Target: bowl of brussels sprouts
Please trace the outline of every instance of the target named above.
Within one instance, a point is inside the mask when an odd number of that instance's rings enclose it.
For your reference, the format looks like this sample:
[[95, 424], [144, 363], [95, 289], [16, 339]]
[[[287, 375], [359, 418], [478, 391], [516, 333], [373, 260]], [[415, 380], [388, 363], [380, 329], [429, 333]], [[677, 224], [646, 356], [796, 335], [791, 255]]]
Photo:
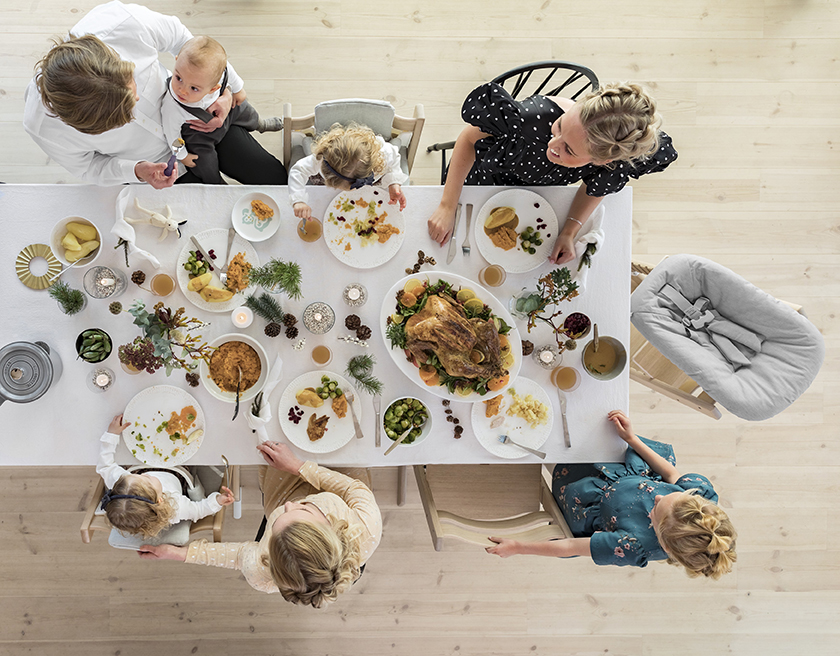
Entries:
[[416, 445], [425, 439], [431, 431], [432, 420], [428, 407], [421, 401], [413, 397], [401, 397], [389, 403], [382, 418], [384, 434], [392, 441], [396, 441], [408, 428], [414, 427], [399, 446], [412, 446]]

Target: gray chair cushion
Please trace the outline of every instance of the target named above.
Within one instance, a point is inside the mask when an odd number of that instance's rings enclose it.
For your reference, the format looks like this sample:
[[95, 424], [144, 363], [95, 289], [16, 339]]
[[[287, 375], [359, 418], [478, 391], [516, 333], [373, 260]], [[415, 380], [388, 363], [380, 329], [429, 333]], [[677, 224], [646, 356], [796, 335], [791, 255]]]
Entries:
[[[726, 268], [702, 257], [684, 254], [670, 257], [656, 267], [636, 289], [631, 297], [631, 319], [633, 324], [648, 341], [730, 412], [744, 419], [761, 420], [774, 416], [795, 401], [812, 383], [822, 364], [825, 352], [823, 338], [817, 329], [807, 318]], [[760, 352], [748, 352], [750, 365], [735, 368], [711, 343], [701, 343], [689, 338], [682, 322], [683, 315], [671, 301], [659, 293], [666, 283], [677, 289], [692, 304], [698, 297], [706, 297], [721, 316], [748, 329], [763, 339]]]
[[385, 101], [362, 99], [339, 99], [320, 103], [314, 109], [314, 118], [316, 134], [329, 130], [333, 124], [338, 123], [345, 126], [351, 123], [355, 123], [369, 127], [373, 132], [387, 140], [390, 140], [395, 111], [393, 106]]

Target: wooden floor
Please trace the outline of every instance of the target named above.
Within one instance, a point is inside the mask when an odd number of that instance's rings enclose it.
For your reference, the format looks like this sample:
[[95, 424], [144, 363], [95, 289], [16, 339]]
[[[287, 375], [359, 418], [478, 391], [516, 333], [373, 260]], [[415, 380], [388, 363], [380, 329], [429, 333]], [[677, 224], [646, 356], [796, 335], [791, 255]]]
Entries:
[[[708, 656], [722, 654], [840, 654], [840, 546], [832, 536], [840, 517], [840, 226], [837, 198], [840, 133], [840, 4], [832, 0], [701, 0], [571, 3], [548, 0], [302, 1], [173, 0], [149, 2], [151, 8], [178, 15], [191, 30], [220, 38], [245, 81], [252, 100], [263, 114], [279, 113], [285, 101], [304, 114], [322, 99], [353, 96], [385, 98], [405, 112], [421, 101], [428, 117], [422, 145], [456, 137], [461, 100], [472, 87], [521, 62], [564, 58], [591, 66], [602, 80], [633, 79], [652, 86], [680, 156], [667, 172], [638, 181], [634, 191], [634, 255], [656, 264], [663, 254], [689, 252], [713, 258], [778, 297], [802, 304], [827, 341], [826, 364], [810, 390], [780, 417], [754, 425], [726, 415], [717, 423], [639, 387], [631, 388], [631, 408], [638, 433], [675, 444], [681, 467], [710, 475], [739, 531], [737, 571], [717, 583], [693, 580], [663, 563], [640, 569], [599, 568], [588, 562], [519, 557], [503, 561], [463, 547], [435, 554], [414, 489], [405, 508], [394, 507], [395, 472], [378, 471], [376, 485], [385, 518], [384, 539], [362, 580], [338, 604], [318, 613], [252, 591], [236, 573], [142, 562], [131, 553], [109, 549], [100, 535], [87, 547], [79, 541], [78, 525], [95, 477], [90, 469], [0, 469], [0, 654], [75, 655], [128, 654], [282, 654], [379, 655], [599, 654]], [[0, 179], [9, 182], [73, 182], [30, 141], [21, 126], [23, 90], [50, 37], [63, 33], [96, 3], [92, 0], [0, 1]], [[244, 518], [228, 524], [227, 538], [249, 539], [260, 521], [252, 471]], [[439, 160], [421, 151], [413, 176], [416, 183], [435, 184]], [[0, 216], [7, 239], [18, 217]], [[279, 137], [269, 134], [263, 142], [279, 153]]]

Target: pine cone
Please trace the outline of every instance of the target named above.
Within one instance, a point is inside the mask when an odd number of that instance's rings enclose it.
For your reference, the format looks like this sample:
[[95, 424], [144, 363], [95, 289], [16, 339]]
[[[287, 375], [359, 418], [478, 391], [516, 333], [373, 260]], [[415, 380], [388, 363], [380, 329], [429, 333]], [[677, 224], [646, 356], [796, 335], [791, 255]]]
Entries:
[[527, 340], [523, 340], [521, 343], [523, 356], [530, 355], [534, 350], [534, 345], [531, 341]]
[[141, 270], [136, 270], [138, 271], [133, 272], [131, 276], [131, 281], [139, 286], [145, 282], [146, 278], [146, 274]]
[[299, 332], [297, 327], [291, 326], [286, 329], [285, 334], [287, 338], [292, 339], [296, 338], [297, 337]]
[[113, 315], [117, 315], [121, 313], [122, 309], [122, 305], [119, 301], [115, 301], [109, 304], [109, 312], [113, 314]]
[[565, 342], [565, 346], [567, 350], [574, 350], [577, 348], [577, 344], [576, 340], [570, 339]]
[[197, 387], [199, 384], [199, 378], [198, 374], [194, 373], [187, 373], [185, 377], [188, 384], [192, 387]]
[[347, 316], [345, 320], [345, 324], [346, 328], [350, 330], [354, 330], [358, 329], [362, 325], [361, 320], [356, 314], [352, 314]]
[[281, 333], [283, 329], [281, 325], [275, 322], [271, 322], [265, 327], [264, 331], [266, 335], [273, 338], [277, 336]]
[[295, 316], [287, 312], [283, 317], [283, 324], [287, 327], [291, 327], [293, 326], [298, 322]]
[[365, 325], [361, 325], [356, 331], [356, 335], [358, 339], [362, 340], [366, 340], [370, 338], [372, 333], [371, 329]]

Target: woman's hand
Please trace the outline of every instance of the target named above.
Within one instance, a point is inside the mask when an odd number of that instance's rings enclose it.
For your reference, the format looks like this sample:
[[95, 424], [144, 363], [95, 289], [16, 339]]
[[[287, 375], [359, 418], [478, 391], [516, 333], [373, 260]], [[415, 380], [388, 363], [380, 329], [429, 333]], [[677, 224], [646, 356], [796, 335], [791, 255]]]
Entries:
[[214, 131], [223, 125], [233, 105], [233, 97], [228, 87], [219, 97], [214, 103], [206, 109], [215, 117], [206, 123], [199, 119], [194, 119], [186, 122], [196, 131], [207, 133]]
[[177, 167], [173, 167], [172, 173], [168, 176], [165, 175], [166, 163], [154, 163], [146, 161], [140, 161], [135, 165], [134, 170], [135, 175], [138, 180], [149, 184], [156, 189], [161, 189], [171, 187], [175, 182], [178, 176], [178, 172]]
[[608, 413], [608, 420], [612, 422], [619, 436], [623, 440], [629, 444], [631, 442], [637, 439], [635, 434], [633, 431], [629, 417], [619, 410], [614, 410]]
[[298, 218], [303, 218], [307, 219], [311, 218], [311, 208], [308, 204], [301, 202], [295, 202], [293, 206], [294, 215]]
[[296, 457], [287, 445], [276, 442], [265, 441], [257, 446], [263, 457], [270, 466], [281, 471], [298, 474], [305, 462]]
[[554, 264], [560, 265], [571, 261], [575, 258], [574, 237], [561, 232], [558, 236], [555, 242], [551, 253], [548, 259]]
[[167, 544], [159, 545], [143, 545], [139, 547], [138, 554], [141, 559], [152, 560], [171, 560], [183, 562], [186, 560], [188, 547], [184, 546], [178, 546]]
[[389, 193], [390, 197], [389, 204], [394, 204], [399, 203], [399, 207], [400, 211], [404, 210], [406, 206], [406, 199], [401, 189], [401, 185], [397, 184], [393, 184], [389, 186]]
[[221, 488], [222, 492], [218, 494], [217, 500], [220, 505], [225, 506], [232, 504], [235, 500], [232, 492], [228, 487], [222, 486]]
[[429, 234], [441, 247], [449, 240], [455, 220], [455, 208], [450, 208], [441, 203], [429, 219], [427, 223]]
[[496, 546], [486, 547], [485, 551], [490, 554], [494, 554], [504, 558], [506, 558], [520, 553], [520, 543], [517, 541], [503, 538], [489, 537], [488, 539], [496, 544]]
[[123, 414], [119, 414], [114, 417], [110, 423], [107, 432], [113, 434], [118, 435], [122, 433], [126, 428], [130, 427], [131, 423], [123, 423]]

